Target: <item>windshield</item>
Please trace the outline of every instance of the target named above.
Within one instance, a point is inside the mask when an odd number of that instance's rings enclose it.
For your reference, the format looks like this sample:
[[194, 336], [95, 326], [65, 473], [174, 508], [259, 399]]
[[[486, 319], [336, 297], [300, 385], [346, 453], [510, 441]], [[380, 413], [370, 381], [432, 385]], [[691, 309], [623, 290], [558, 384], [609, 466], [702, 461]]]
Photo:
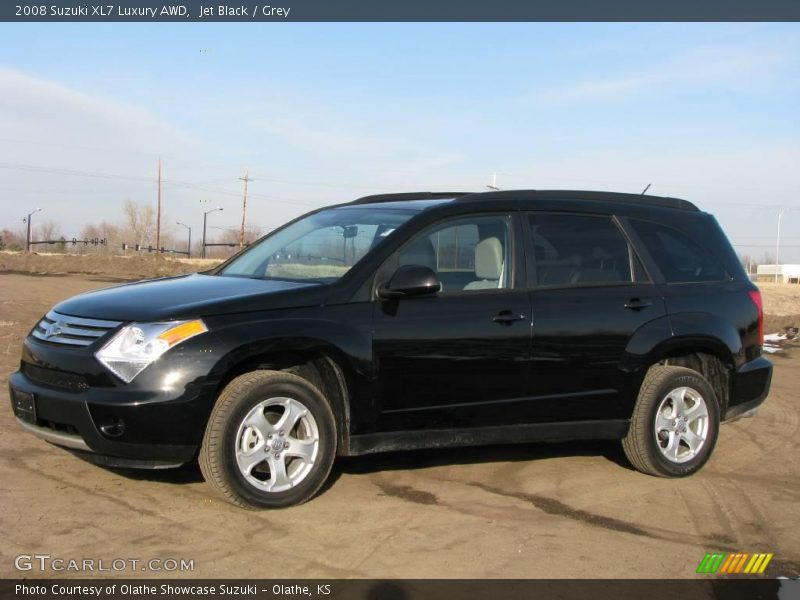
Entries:
[[355, 206], [324, 210], [308, 216], [262, 239], [221, 270], [219, 275], [269, 279], [277, 279], [302, 282], [331, 283], [340, 278], [374, 247], [414, 214], [414, 210]]

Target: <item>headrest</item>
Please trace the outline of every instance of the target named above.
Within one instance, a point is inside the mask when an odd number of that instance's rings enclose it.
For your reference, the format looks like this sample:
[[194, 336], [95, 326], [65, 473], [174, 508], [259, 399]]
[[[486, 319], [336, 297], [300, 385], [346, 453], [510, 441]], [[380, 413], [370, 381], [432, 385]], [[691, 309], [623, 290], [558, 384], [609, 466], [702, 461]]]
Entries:
[[476, 276], [480, 279], [499, 280], [501, 276], [503, 268], [503, 248], [501, 242], [495, 237], [489, 237], [478, 243], [475, 248], [475, 270]]

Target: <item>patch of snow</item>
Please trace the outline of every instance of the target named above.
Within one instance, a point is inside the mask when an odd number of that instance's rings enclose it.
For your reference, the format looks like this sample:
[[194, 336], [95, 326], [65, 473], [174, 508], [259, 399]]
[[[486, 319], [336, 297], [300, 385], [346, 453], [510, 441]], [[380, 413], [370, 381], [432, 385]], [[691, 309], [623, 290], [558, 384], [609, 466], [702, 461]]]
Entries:
[[774, 334], [768, 334], [764, 336], [764, 342], [775, 342], [782, 341], [787, 339], [787, 334], [772, 333]]

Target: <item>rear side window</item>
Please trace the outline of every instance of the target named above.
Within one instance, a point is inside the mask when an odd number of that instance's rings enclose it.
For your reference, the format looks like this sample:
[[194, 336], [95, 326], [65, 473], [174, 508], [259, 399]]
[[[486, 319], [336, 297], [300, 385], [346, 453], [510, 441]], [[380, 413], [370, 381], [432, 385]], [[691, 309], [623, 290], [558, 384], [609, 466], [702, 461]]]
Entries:
[[547, 286], [620, 284], [644, 278], [637, 260], [625, 238], [610, 217], [581, 215], [533, 213], [529, 216], [532, 239], [534, 247], [538, 285]]
[[667, 283], [711, 282], [724, 280], [728, 278], [726, 271], [710, 253], [702, 248], [689, 237], [678, 230], [652, 222], [630, 219], [631, 224], [649, 251], [664, 277]]

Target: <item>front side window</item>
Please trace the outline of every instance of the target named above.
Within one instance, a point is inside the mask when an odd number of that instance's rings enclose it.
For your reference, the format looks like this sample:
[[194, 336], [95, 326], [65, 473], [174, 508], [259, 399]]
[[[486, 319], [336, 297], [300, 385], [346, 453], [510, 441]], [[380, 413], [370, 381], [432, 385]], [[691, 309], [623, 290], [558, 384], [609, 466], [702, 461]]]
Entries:
[[322, 283], [331, 283], [339, 279], [374, 247], [415, 214], [414, 210], [406, 209], [372, 208], [356, 206], [324, 210], [310, 215], [262, 239], [222, 269], [218, 275]]
[[637, 260], [625, 238], [610, 217], [581, 215], [536, 213], [528, 216], [534, 249], [538, 284], [542, 286], [595, 285], [628, 283], [634, 281], [634, 275], [639, 273], [640, 267]]
[[399, 265], [415, 264], [429, 267], [437, 274], [442, 285], [442, 293], [463, 292], [509, 288], [511, 280], [509, 217], [504, 216], [477, 216], [457, 219], [438, 224], [413, 237], [398, 253]]
[[690, 238], [678, 230], [652, 222], [630, 218], [629, 222], [642, 240], [665, 279], [667, 283], [680, 283], [724, 281], [727, 277], [726, 271], [708, 251], [704, 250]]

